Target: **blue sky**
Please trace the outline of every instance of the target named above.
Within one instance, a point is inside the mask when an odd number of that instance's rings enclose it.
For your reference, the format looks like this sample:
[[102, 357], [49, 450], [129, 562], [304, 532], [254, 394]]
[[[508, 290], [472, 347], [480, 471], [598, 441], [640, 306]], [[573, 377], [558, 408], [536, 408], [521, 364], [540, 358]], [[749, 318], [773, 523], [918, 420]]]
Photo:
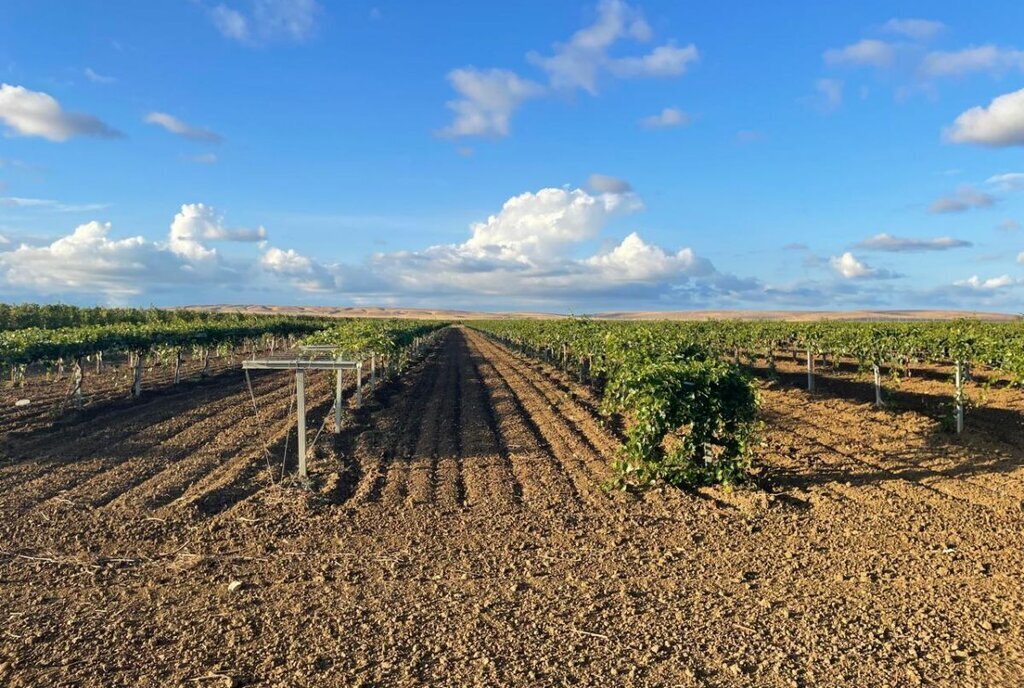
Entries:
[[737, 308], [962, 308], [1019, 312], [1024, 306], [1024, 5], [1018, 2], [705, 3], [647, 2], [388, 3], [299, 0], [160, 0], [151, 2], [3, 0], [0, 54], [0, 299], [169, 305], [192, 303], [355, 304], [557, 310]]

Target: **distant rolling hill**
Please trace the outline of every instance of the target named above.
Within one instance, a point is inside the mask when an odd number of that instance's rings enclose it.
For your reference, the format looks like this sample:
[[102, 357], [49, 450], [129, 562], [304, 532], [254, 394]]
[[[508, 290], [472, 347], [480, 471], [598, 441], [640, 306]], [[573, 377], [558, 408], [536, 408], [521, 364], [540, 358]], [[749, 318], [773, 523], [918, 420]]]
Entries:
[[[716, 319], [804, 321], [829, 320], [894, 321], [950, 320], [960, 318], [974, 318], [992, 321], [1012, 321], [1020, 319], [1020, 315], [986, 312], [941, 310], [853, 310], [849, 311], [727, 310], [696, 310], [692, 311], [621, 311], [593, 313], [589, 317], [616, 320], [712, 320]], [[212, 305], [188, 305], [184, 309], [261, 314], [310, 315], [331, 317], [390, 318], [406, 318], [448, 320], [537, 318], [549, 319], [567, 316], [558, 314], [526, 311], [517, 312], [494, 312], [442, 309], [374, 307], [290, 306], [216, 304]]]

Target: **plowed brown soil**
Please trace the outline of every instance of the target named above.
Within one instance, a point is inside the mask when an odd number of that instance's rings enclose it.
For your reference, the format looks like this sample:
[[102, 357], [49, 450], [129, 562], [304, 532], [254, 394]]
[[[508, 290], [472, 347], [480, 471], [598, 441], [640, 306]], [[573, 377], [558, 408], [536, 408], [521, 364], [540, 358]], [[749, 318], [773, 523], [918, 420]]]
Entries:
[[[321, 438], [311, 457], [312, 488], [274, 483], [286, 441], [294, 455], [289, 375], [270, 373], [254, 378], [259, 419], [238, 374], [137, 405], [116, 405], [74, 421], [2, 437], [0, 496], [0, 684], [7, 686], [447, 685], [720, 686], [1020, 685], [1024, 670], [1024, 438], [978, 430], [958, 440], [940, 433], [933, 417], [911, 407], [876, 411], [860, 398], [800, 391], [784, 383], [763, 384], [763, 492], [654, 490], [638, 495], [603, 490], [618, 438], [598, 418], [593, 394], [557, 372], [465, 329], [455, 328], [399, 379], [375, 390], [362, 410], [350, 409], [346, 432]], [[317, 428], [330, 408], [331, 380], [313, 375], [310, 425]]]

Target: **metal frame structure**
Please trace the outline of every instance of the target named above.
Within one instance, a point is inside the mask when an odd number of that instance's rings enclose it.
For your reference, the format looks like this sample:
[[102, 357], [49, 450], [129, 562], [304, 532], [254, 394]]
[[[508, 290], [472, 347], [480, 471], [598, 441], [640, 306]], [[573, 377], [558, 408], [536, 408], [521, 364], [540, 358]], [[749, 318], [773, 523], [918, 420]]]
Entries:
[[[307, 478], [306, 451], [306, 426], [305, 381], [306, 372], [312, 370], [334, 370], [336, 375], [334, 408], [335, 414], [335, 434], [340, 431], [342, 415], [343, 370], [354, 370], [356, 374], [356, 394], [357, 406], [362, 404], [362, 361], [344, 360], [337, 347], [324, 345], [300, 347], [300, 351], [309, 357], [255, 359], [242, 361], [243, 370], [294, 370], [296, 377], [296, 407], [298, 431], [298, 471], [301, 478]], [[326, 359], [324, 355], [334, 355]]]

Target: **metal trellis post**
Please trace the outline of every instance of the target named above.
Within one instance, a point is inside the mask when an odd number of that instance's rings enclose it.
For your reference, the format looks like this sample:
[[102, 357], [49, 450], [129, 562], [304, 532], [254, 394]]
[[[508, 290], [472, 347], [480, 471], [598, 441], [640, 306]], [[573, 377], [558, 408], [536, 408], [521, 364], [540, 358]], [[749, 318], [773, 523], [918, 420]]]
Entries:
[[[343, 378], [343, 370], [339, 368], [336, 372], [335, 388], [334, 433], [336, 434], [340, 433], [342, 421], [342, 400]], [[342, 361], [343, 357], [339, 355], [338, 360]]]
[[298, 439], [298, 470], [300, 478], [307, 478], [306, 453], [306, 420], [305, 397], [305, 371], [302, 369], [296, 369], [296, 398]]

